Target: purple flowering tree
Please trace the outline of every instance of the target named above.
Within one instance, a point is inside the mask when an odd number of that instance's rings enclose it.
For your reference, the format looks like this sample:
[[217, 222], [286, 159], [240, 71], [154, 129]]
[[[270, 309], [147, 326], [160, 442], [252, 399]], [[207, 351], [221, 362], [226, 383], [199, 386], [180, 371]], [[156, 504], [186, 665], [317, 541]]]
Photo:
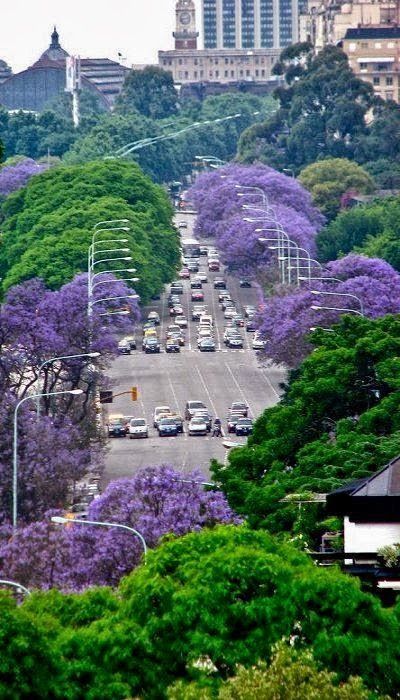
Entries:
[[[64, 527], [49, 524], [52, 513], [47, 513], [45, 521], [35, 523], [20, 529], [14, 537], [10, 538], [9, 530], [3, 529], [3, 538], [0, 548], [0, 574], [17, 580], [27, 586], [46, 588], [55, 586], [68, 590], [77, 590], [93, 585], [116, 585], [120, 579], [138, 565], [143, 556], [143, 549], [139, 539], [133, 533], [115, 528], [73, 524]], [[149, 548], [155, 548], [164, 535], [173, 534], [178, 536], [220, 523], [224, 524], [240, 522], [228, 505], [222, 492], [205, 490], [201, 484], [202, 476], [199, 472], [183, 475], [166, 465], [144, 469], [131, 479], [125, 479], [110, 483], [103, 495], [91, 504], [88, 515], [89, 520], [105, 521], [130, 526], [142, 534]]]
[[[198, 216], [195, 230], [198, 235], [208, 238], [214, 238], [223, 260], [230, 271], [256, 275], [271, 262], [271, 255], [267, 245], [259, 245], [258, 240], [259, 236], [272, 237], [276, 236], [273, 232], [259, 233], [255, 229], [264, 228], [274, 228], [274, 223], [266, 218], [261, 211], [243, 209], [244, 203], [258, 208], [263, 204], [260, 194], [246, 190], [246, 187], [258, 187], [266, 194], [269, 205], [273, 207], [276, 218], [291, 239], [314, 255], [316, 234], [323, 224], [324, 218], [312, 204], [310, 194], [294, 179], [263, 165], [250, 166], [230, 165], [213, 172], [200, 175], [191, 189], [189, 195], [198, 210]], [[261, 219], [253, 223], [244, 221], [247, 218]]]
[[[262, 336], [267, 340], [265, 355], [276, 362], [285, 364], [292, 367], [297, 365], [312, 349], [309, 339], [310, 328], [318, 326], [328, 328], [338, 321], [341, 312], [322, 309], [314, 310], [312, 306], [352, 309], [356, 312], [362, 311], [368, 318], [375, 318], [389, 314], [400, 313], [400, 275], [385, 261], [355, 254], [351, 254], [343, 258], [328, 263], [321, 276], [337, 278], [340, 282], [326, 282], [318, 281], [304, 282], [301, 288], [286, 288], [264, 300], [263, 309], [259, 315], [259, 325]], [[330, 294], [313, 294], [311, 290], [317, 290]], [[355, 296], [340, 296], [349, 294]]]
[[6, 165], [0, 168], [0, 199], [3, 198], [25, 186], [31, 177], [40, 173], [47, 169], [47, 165], [43, 163], [39, 164], [34, 160], [30, 158], [26, 158], [13, 165]]

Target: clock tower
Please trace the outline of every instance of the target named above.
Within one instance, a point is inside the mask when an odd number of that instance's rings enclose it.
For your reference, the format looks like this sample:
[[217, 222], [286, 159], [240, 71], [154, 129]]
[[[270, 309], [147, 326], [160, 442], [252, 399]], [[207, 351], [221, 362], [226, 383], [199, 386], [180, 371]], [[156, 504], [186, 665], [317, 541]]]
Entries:
[[198, 32], [196, 31], [195, 16], [195, 6], [193, 0], [177, 0], [175, 11], [176, 15], [176, 30], [173, 34], [175, 41], [175, 49], [197, 49], [197, 42]]

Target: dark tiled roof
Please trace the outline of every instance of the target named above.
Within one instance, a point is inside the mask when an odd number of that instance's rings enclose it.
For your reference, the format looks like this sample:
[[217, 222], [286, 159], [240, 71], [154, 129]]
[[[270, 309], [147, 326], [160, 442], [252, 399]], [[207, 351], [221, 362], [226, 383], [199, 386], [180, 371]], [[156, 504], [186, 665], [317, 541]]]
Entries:
[[376, 39], [378, 38], [389, 39], [400, 38], [400, 27], [395, 26], [373, 27], [368, 27], [364, 26], [364, 27], [351, 28], [347, 29], [344, 39]]

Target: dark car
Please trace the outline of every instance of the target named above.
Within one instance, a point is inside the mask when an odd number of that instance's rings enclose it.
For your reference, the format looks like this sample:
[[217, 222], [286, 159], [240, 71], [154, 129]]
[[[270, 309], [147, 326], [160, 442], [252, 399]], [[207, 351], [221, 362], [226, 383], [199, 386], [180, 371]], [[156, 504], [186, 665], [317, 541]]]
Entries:
[[239, 286], [242, 288], [251, 288], [252, 286], [252, 284], [250, 280], [246, 279], [241, 279], [239, 282]]
[[167, 417], [159, 420], [158, 425], [158, 431], [160, 437], [165, 436], [176, 436], [178, 433], [178, 427], [177, 423], [175, 419], [171, 417]]
[[117, 419], [111, 419], [108, 424], [108, 437], [125, 437], [127, 432], [127, 427], [126, 422], [122, 417]]
[[170, 291], [171, 293], [171, 295], [182, 295], [183, 293], [183, 285], [171, 285]]
[[183, 433], [183, 418], [179, 415], [174, 413], [170, 413], [172, 414], [168, 417], [173, 420], [174, 420], [177, 426], [177, 429], [178, 433]]
[[200, 352], [215, 352], [216, 348], [216, 345], [214, 340], [210, 337], [207, 337], [198, 342], [198, 348]]
[[197, 273], [199, 270], [199, 263], [196, 261], [188, 261], [187, 266], [187, 267], [191, 273], [192, 272]]
[[161, 351], [160, 344], [157, 338], [151, 337], [149, 338], [145, 338], [143, 345], [144, 345], [144, 351], [146, 354], [155, 353], [160, 353]]
[[231, 403], [230, 412], [233, 413], [241, 413], [243, 417], [247, 417], [248, 415], [248, 407], [246, 403], [239, 401]]
[[196, 411], [201, 410], [208, 410], [206, 405], [202, 402], [197, 400], [189, 400], [191, 401], [187, 401], [185, 408], [185, 419], [190, 421], [193, 417]]
[[257, 329], [257, 325], [254, 319], [251, 319], [247, 321], [246, 326], [246, 331], [249, 332], [255, 332]]
[[226, 283], [224, 279], [220, 278], [216, 278], [213, 283], [214, 289], [226, 289]]
[[193, 279], [190, 284], [191, 289], [202, 289], [202, 281], [198, 279]]
[[238, 412], [239, 413], [235, 413], [231, 412], [227, 419], [227, 429], [228, 433], [235, 433], [235, 431], [236, 425], [239, 420], [243, 418], [243, 414]]
[[173, 337], [171, 337], [166, 340], [165, 347], [166, 354], [167, 353], [179, 353], [180, 351], [180, 347], [179, 343], [177, 339]]
[[200, 255], [203, 256], [207, 256], [208, 254], [208, 247], [206, 246], [200, 246]]
[[208, 262], [208, 267], [209, 271], [219, 271], [220, 269], [220, 265], [219, 261], [215, 260], [212, 260]]
[[251, 419], [249, 418], [240, 418], [236, 423], [235, 427], [235, 431], [236, 435], [250, 435], [253, 431], [253, 423]]

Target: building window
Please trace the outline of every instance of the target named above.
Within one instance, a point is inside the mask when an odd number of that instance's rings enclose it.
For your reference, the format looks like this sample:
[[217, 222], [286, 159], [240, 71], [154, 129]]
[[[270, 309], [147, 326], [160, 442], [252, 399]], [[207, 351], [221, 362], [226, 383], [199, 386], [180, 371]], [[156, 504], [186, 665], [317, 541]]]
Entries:
[[182, 60], [183, 59], [179, 58], [178, 63], [180, 65], [182, 65]]
[[218, 78], [219, 76], [219, 70], [216, 70], [215, 73], [215, 77]]
[[229, 59], [227, 58], [225, 58], [225, 64], [226, 66], [229, 62]]
[[261, 76], [264, 77], [265, 77], [265, 69], [262, 69], [261, 72]]
[[239, 73], [240, 76], [243, 77], [243, 70], [240, 70]]
[[386, 85], [390, 86], [393, 85], [393, 77], [391, 76], [387, 76], [386, 79]]
[[362, 47], [360, 48], [366, 49], [364, 48], [368, 48], [368, 42], [361, 42], [360, 46]]
[[373, 85], [380, 85], [380, 77], [376, 76], [374, 76], [373, 79]]
[[379, 42], [375, 42], [375, 49], [380, 49], [382, 48], [382, 44]]
[[227, 78], [228, 76], [228, 70], [225, 70], [224, 73], [224, 77]]
[[350, 52], [354, 52], [356, 49], [356, 43], [350, 43], [349, 46], [349, 50]]
[[360, 70], [367, 70], [368, 66], [368, 64], [366, 63], [361, 63], [359, 64]]
[[212, 78], [213, 76], [213, 72], [211, 71], [209, 71], [209, 77]]
[[247, 69], [246, 72], [246, 76], [249, 77], [250, 75], [250, 70]]
[[198, 63], [198, 59], [196, 58], [194, 58], [194, 65], [197, 65]]
[[189, 72], [187, 71], [185, 71], [184, 75], [185, 79], [188, 79], [189, 77]]
[[395, 48], [395, 43], [393, 42], [388, 42], [387, 46], [390, 50], [391, 49]]
[[257, 68], [255, 71], [255, 76], [258, 77], [259, 77], [259, 71]]
[[196, 80], [197, 76], [197, 71], [194, 71], [194, 77]]

